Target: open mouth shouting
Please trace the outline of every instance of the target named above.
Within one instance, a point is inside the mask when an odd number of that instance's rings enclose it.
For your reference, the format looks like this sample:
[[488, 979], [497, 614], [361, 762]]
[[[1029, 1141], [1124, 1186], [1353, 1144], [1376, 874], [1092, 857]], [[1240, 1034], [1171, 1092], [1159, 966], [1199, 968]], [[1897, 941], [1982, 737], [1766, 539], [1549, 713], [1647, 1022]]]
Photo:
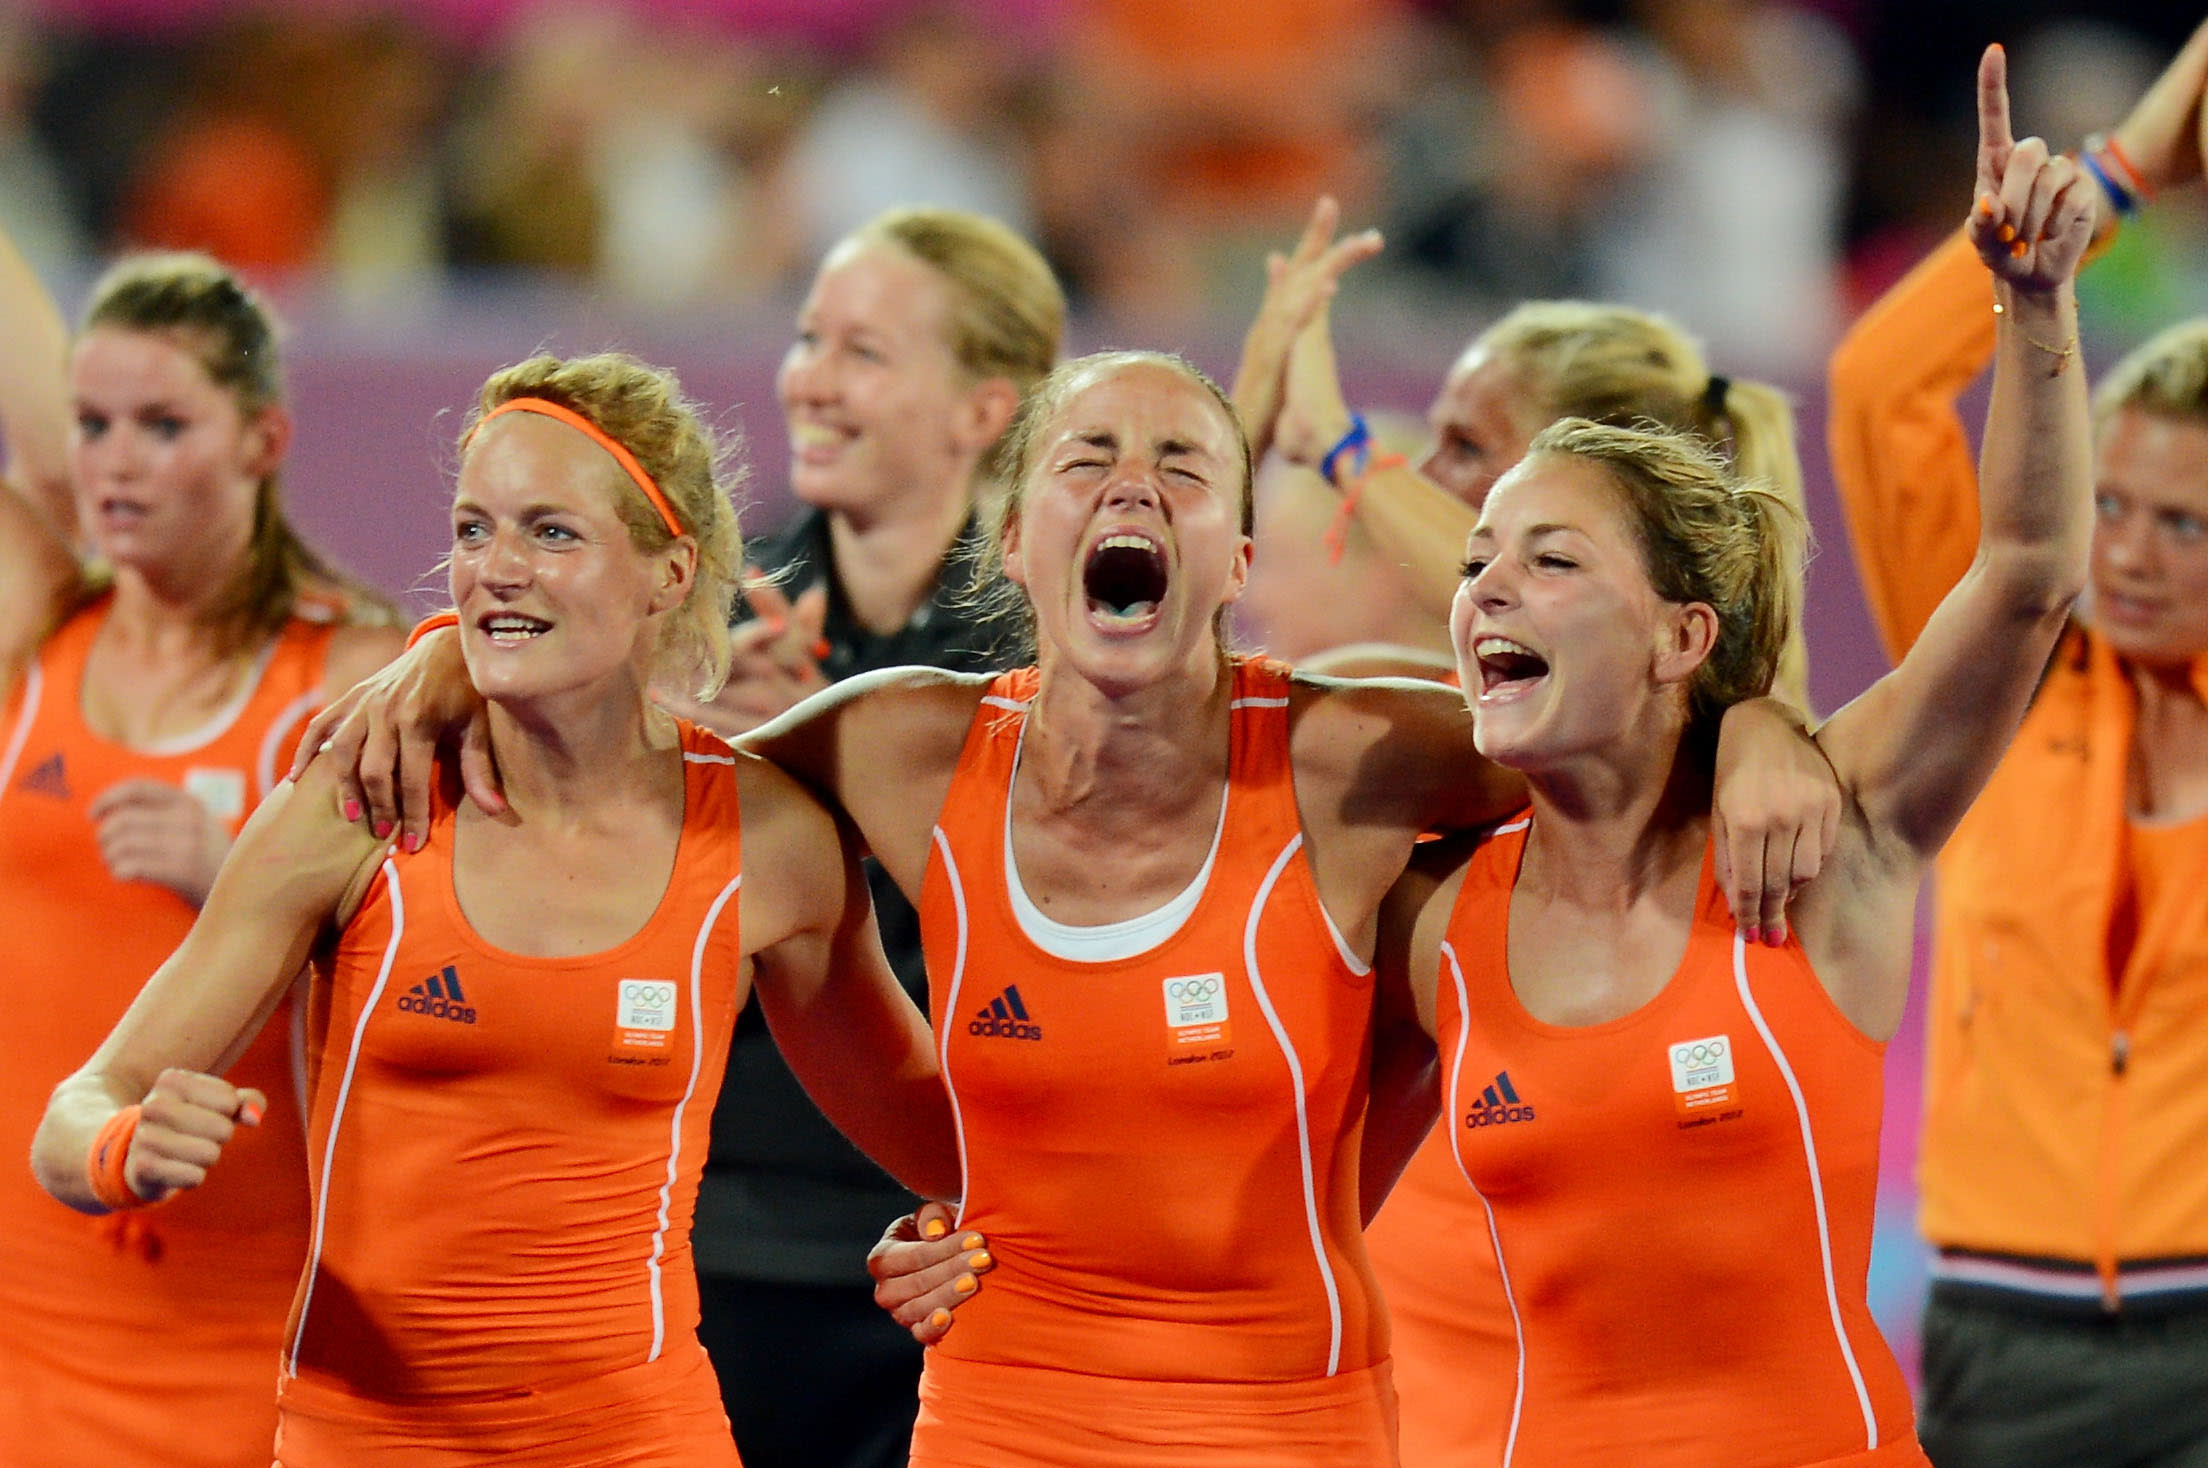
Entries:
[[1089, 619], [1097, 629], [1108, 632], [1139, 632], [1154, 627], [1169, 581], [1166, 557], [1160, 544], [1145, 533], [1117, 532], [1102, 537], [1090, 550], [1083, 568], [1083, 587]]
[[1549, 666], [1545, 658], [1522, 644], [1505, 637], [1489, 634], [1475, 638], [1474, 646], [1480, 677], [1479, 699], [1484, 702], [1508, 700], [1526, 693], [1548, 674]]

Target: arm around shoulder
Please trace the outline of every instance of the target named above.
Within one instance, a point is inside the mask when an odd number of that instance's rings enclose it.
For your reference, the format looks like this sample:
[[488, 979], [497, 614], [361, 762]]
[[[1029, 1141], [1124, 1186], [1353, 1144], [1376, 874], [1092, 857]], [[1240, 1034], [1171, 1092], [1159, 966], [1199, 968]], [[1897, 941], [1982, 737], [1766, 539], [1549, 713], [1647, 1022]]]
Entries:
[[897, 667], [860, 675], [828, 687], [737, 741], [738, 748], [763, 756], [810, 788], [828, 806], [856, 823], [866, 849], [879, 859], [908, 899], [916, 903], [932, 830], [989, 677], [922, 667]]

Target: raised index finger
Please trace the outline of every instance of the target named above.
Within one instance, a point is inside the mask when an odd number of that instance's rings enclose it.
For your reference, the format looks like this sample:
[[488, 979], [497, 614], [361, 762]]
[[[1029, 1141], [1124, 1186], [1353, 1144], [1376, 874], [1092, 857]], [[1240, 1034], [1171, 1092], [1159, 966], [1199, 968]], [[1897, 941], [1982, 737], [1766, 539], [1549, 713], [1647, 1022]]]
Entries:
[[2003, 47], [1996, 43], [1989, 46], [1982, 57], [1978, 75], [1978, 109], [1979, 127], [1978, 180], [1981, 193], [1999, 191], [2008, 156], [2014, 142], [2006, 83], [2006, 59]]

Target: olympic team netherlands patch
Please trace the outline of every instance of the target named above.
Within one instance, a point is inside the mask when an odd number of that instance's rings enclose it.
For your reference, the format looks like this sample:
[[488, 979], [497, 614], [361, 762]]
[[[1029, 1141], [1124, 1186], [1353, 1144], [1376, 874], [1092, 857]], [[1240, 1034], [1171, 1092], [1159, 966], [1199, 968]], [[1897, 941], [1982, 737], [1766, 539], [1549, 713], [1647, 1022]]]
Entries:
[[615, 1044], [617, 1050], [666, 1050], [676, 1027], [676, 984], [666, 981], [623, 979], [618, 984]]
[[1163, 983], [1169, 1059], [1193, 1054], [1200, 1049], [1206, 1053], [1231, 1045], [1231, 1031], [1224, 974], [1216, 972], [1167, 978]]
[[182, 788], [205, 808], [216, 821], [233, 826], [242, 819], [245, 811], [247, 784], [244, 771], [230, 768], [190, 767], [183, 775]]
[[1671, 1043], [1667, 1051], [1677, 1113], [1684, 1118], [1697, 1118], [1735, 1104], [1738, 1095], [1730, 1037], [1719, 1035]]

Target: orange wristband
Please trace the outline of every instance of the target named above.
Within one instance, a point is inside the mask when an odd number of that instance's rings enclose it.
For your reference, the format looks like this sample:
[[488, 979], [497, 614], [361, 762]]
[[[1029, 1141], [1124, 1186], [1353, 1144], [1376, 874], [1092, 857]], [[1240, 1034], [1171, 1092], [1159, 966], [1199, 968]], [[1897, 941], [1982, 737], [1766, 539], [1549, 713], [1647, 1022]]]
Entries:
[[425, 618], [414, 627], [407, 638], [406, 647], [410, 650], [420, 641], [435, 631], [447, 628], [459, 628], [459, 618], [455, 609], [435, 613]]
[[2157, 192], [2147, 181], [2134, 164], [2116, 137], [2111, 133], [2105, 140], [2105, 148], [2110, 157], [2120, 166], [2132, 188], [2142, 202], [2153, 202]]
[[119, 1110], [110, 1117], [97, 1134], [87, 1157], [87, 1178], [95, 1198], [107, 1209], [119, 1211], [149, 1207], [152, 1202], [137, 1194], [126, 1179], [125, 1169], [130, 1146], [142, 1114], [140, 1105], [134, 1104]]
[[1377, 473], [1406, 466], [1408, 461], [1404, 454], [1384, 453], [1372, 457], [1368, 465], [1350, 481], [1344, 490], [1342, 500], [1325, 534], [1330, 564], [1339, 564], [1345, 551], [1348, 528], [1354, 516], [1361, 493], [1368, 480]]

